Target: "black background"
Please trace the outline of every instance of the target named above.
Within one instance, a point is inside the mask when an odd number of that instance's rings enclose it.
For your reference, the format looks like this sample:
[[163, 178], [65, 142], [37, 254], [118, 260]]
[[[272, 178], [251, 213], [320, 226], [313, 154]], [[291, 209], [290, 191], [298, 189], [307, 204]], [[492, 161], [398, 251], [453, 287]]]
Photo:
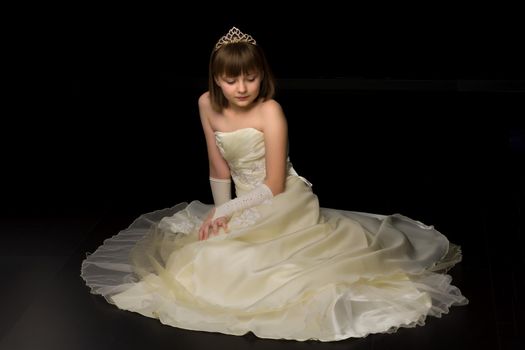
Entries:
[[[23, 4], [15, 12], [6, 7], [3, 58], [6, 78], [0, 143], [1, 155], [0, 230], [4, 238], [0, 255], [4, 276], [0, 348], [13, 349], [133, 349], [213, 346], [227, 349], [328, 347], [332, 348], [523, 349], [523, 219], [525, 191], [524, 98], [521, 11], [502, 6], [431, 3], [415, 5], [369, 3], [362, 5], [322, 2], [310, 5], [299, 2], [260, 3], [200, 2], [164, 6], [125, 3]], [[190, 331], [162, 326], [158, 321], [114, 308], [99, 296], [90, 294], [78, 272], [84, 257], [143, 213], [194, 200], [211, 203], [206, 147], [197, 111], [197, 99], [206, 89], [208, 57], [217, 39], [234, 26], [252, 35], [264, 49], [278, 79], [277, 100], [282, 104], [289, 124], [290, 159], [298, 173], [310, 180], [322, 206], [383, 214], [400, 213], [434, 226], [463, 249], [464, 261], [450, 271], [455, 283], [470, 301], [468, 306], [455, 308], [441, 319], [428, 320], [426, 326], [337, 343], [291, 342]]]
[[126, 210], [126, 206], [147, 210], [192, 200], [211, 201], [205, 145], [196, 107], [197, 97], [206, 90], [208, 57], [214, 44], [233, 25], [252, 35], [265, 50], [280, 85], [276, 98], [285, 110], [290, 128], [290, 157], [298, 172], [312, 181], [323, 205], [378, 212], [415, 211], [430, 196], [433, 202], [448, 203], [450, 196], [468, 184], [488, 183], [486, 176], [497, 176], [510, 154], [522, 156], [523, 74], [516, 35], [518, 26], [512, 15], [475, 7], [468, 12], [440, 7], [401, 8], [397, 7], [344, 8], [340, 5], [311, 6], [291, 3], [288, 10], [268, 3], [250, 9], [239, 4], [215, 4], [191, 4], [186, 8], [146, 8], [136, 5], [98, 7], [86, 4], [55, 12], [50, 9], [31, 26], [31, 38], [22, 61], [30, 74], [22, 83], [28, 90], [5, 136], [17, 136], [7, 143], [4, 211], [12, 215], [29, 212], [44, 213], [57, 210], [86, 211], [104, 206]]

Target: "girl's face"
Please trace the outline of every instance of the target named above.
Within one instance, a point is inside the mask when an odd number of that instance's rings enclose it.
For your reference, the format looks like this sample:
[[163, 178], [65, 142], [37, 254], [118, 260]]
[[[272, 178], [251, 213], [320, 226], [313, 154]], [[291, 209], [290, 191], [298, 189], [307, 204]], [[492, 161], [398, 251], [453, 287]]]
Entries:
[[259, 94], [261, 81], [261, 75], [257, 72], [251, 72], [234, 77], [231, 77], [224, 75], [217, 77], [215, 80], [217, 84], [221, 89], [223, 94], [229, 103], [229, 107], [236, 107], [243, 108], [247, 107], [256, 100]]

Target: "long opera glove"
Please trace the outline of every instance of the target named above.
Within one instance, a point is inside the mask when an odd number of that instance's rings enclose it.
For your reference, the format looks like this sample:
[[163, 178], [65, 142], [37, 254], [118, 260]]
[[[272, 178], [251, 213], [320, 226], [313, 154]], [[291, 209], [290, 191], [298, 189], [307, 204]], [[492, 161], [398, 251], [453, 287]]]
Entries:
[[218, 206], [231, 200], [231, 179], [220, 179], [214, 178], [210, 176], [209, 179], [214, 202], [215, 206]]
[[247, 209], [263, 203], [266, 200], [273, 198], [273, 194], [270, 188], [266, 184], [262, 183], [256, 187], [252, 190], [234, 199], [220, 205], [216, 209], [212, 221], [219, 217], [226, 217], [230, 218], [235, 212]]

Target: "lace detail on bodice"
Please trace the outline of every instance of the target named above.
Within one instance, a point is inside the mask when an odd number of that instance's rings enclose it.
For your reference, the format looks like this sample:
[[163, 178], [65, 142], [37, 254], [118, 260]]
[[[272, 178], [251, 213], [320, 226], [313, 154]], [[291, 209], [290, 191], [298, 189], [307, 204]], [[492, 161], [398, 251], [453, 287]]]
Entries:
[[265, 160], [263, 159], [261, 160], [257, 160], [252, 162], [251, 166], [243, 169], [238, 170], [234, 168], [231, 168], [231, 174], [235, 182], [239, 182], [254, 187], [260, 184], [263, 180], [266, 174], [265, 169]]
[[229, 132], [216, 132], [216, 143], [222, 155], [227, 162], [229, 166], [232, 177], [236, 187], [246, 191], [256, 187], [264, 181], [266, 175], [265, 162], [264, 133], [254, 128], [244, 128]]
[[[265, 146], [264, 141], [264, 133], [254, 128], [243, 128], [229, 132], [224, 132], [216, 131], [215, 136], [216, 144], [221, 154], [228, 163], [233, 180], [235, 184], [237, 194], [251, 190], [263, 182], [266, 176]], [[287, 170], [288, 175], [298, 175], [293, 168], [288, 156], [287, 161]], [[304, 182], [311, 186], [307, 180], [299, 176]]]

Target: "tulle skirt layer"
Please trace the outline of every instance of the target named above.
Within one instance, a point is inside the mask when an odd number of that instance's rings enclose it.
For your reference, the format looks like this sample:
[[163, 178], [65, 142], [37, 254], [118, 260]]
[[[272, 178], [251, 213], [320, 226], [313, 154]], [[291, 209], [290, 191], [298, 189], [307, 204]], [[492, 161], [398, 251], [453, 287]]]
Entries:
[[107, 240], [83, 261], [80, 274], [94, 294], [100, 294], [117, 307], [159, 319], [163, 324], [186, 329], [241, 335], [250, 332], [262, 338], [332, 341], [382, 332], [391, 332], [400, 327], [412, 327], [423, 324], [427, 316], [439, 317], [449, 311], [450, 306], [467, 304], [467, 300], [451, 282], [451, 277], [445, 272], [461, 259], [460, 249], [434, 228], [398, 214], [386, 216], [320, 207], [316, 196], [307, 185], [295, 175], [287, 178], [286, 191], [258, 206], [235, 214], [229, 222], [229, 232], [223, 232], [205, 241], [198, 241], [197, 233], [202, 221], [212, 206], [196, 201], [142, 215], [127, 228]]

